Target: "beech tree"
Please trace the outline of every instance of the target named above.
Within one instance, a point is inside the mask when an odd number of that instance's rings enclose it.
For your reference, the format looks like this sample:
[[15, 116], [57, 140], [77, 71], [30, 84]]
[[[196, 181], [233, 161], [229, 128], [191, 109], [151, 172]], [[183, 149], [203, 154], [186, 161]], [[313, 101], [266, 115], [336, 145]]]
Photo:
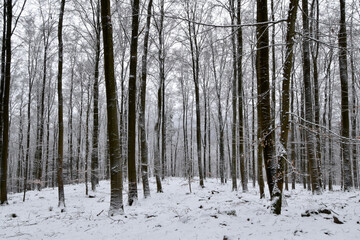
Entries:
[[62, 37], [63, 27], [63, 19], [65, 8], [65, 0], [61, 1], [60, 9], [58, 29], [58, 46], [59, 50], [58, 55], [58, 77], [57, 75], [58, 83], [58, 126], [59, 130], [58, 139], [58, 145], [57, 168], [57, 172], [58, 194], [59, 201], [58, 206], [61, 207], [65, 207], [64, 183], [63, 176], [63, 141], [64, 143], [63, 134], [64, 130], [63, 117], [63, 105], [62, 84], [63, 62], [63, 41]]
[[343, 174], [344, 178], [344, 190], [349, 191], [353, 186], [352, 180], [352, 176], [350, 156], [350, 147], [349, 143], [350, 129], [349, 112], [348, 79], [348, 74], [347, 51], [347, 34], [346, 25], [345, 4], [345, 0], [340, 0], [340, 26], [338, 35], [339, 57], [340, 80], [341, 86], [341, 137], [342, 135], [341, 144], [341, 148], [344, 170]]
[[132, 7], [132, 29], [130, 51], [130, 68], [129, 83], [129, 87], [128, 118], [128, 177], [129, 191], [128, 202], [130, 206], [137, 200], [137, 189], [136, 166], [136, 100], [137, 88], [136, 90], [137, 62], [138, 35], [139, 23], [139, 10], [140, 0], [134, 0]]
[[110, 206], [109, 215], [115, 215], [123, 212], [122, 185], [122, 173], [120, 149], [120, 143], [118, 121], [116, 91], [116, 85], [114, 72], [113, 37], [111, 15], [111, 9], [110, 0], [101, 0], [101, 18], [103, 37], [103, 48], [108, 50], [104, 52], [104, 60], [105, 82], [106, 90], [107, 112], [107, 125], [109, 144], [110, 168], [110, 174], [111, 176], [110, 181], [111, 187]]
[[7, 204], [7, 179], [8, 157], [9, 135], [9, 103], [10, 93], [11, 71], [11, 62], [12, 52], [11, 47], [12, 25], [13, 16], [12, 9], [13, 9], [12, 0], [6, 0], [4, 6], [4, 22], [2, 47], [1, 64], [1, 72], [0, 95], [0, 144], [1, 156], [0, 163], [0, 204]]
[[146, 92], [147, 70], [147, 60], [149, 39], [151, 18], [152, 12], [152, 0], [149, 0], [147, 11], [146, 26], [145, 30], [144, 43], [144, 47], [142, 59], [141, 79], [140, 88], [140, 106], [139, 119], [140, 133], [141, 155], [141, 173], [143, 186], [144, 196], [145, 198], [150, 196], [150, 191], [148, 177], [149, 173], [148, 172], [148, 146], [147, 142], [145, 126], [146, 122]]

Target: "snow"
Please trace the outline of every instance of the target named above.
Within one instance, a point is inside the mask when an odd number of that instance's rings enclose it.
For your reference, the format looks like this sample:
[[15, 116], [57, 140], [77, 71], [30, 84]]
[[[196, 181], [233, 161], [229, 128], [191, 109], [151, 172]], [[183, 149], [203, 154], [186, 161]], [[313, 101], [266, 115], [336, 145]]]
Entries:
[[[0, 206], [0, 239], [82, 239], [86, 240], [125, 239], [240, 239], [302, 239], [360, 239], [360, 192], [327, 191], [320, 195], [314, 195], [298, 186], [298, 190], [284, 191], [286, 202], [281, 216], [270, 215], [270, 199], [259, 199], [258, 189], [249, 186], [249, 193], [231, 192], [231, 181], [222, 186], [217, 179], [206, 179], [205, 188], [201, 188], [196, 180], [192, 184], [193, 193], [189, 193], [189, 188], [186, 180], [179, 178], [167, 178], [163, 183], [164, 193], [155, 193], [156, 186], [155, 179], [150, 178], [151, 197], [147, 199], [142, 198], [142, 189], [138, 189], [139, 199], [135, 206], [125, 206], [125, 214], [113, 217], [108, 216], [110, 193], [109, 181], [101, 181], [94, 198], [85, 197], [85, 188], [84, 184], [65, 186], [66, 209], [62, 212], [57, 206], [58, 200], [57, 189], [44, 189], [40, 191], [28, 191], [26, 202], [22, 202], [22, 194], [9, 194], [9, 205]], [[314, 213], [307, 217], [300, 216], [306, 212], [313, 212], [325, 208], [330, 210], [332, 214]], [[334, 224], [334, 216], [345, 224]], [[124, 202], [127, 202], [127, 194], [124, 192]]]

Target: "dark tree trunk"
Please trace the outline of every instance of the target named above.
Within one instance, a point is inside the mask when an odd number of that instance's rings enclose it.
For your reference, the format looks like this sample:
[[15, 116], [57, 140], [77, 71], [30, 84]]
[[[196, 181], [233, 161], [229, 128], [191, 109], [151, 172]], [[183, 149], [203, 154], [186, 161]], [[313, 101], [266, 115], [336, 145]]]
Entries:
[[280, 150], [278, 162], [277, 177], [276, 175], [277, 186], [273, 190], [273, 212], [276, 214], [281, 214], [282, 196], [285, 175], [286, 169], [285, 165], [287, 157], [287, 148], [289, 128], [289, 120], [290, 98], [290, 89], [291, 73], [293, 65], [293, 49], [295, 34], [295, 28], [297, 12], [298, 2], [300, 0], [290, 0], [287, 24], [286, 49], [286, 53], [284, 65], [283, 75], [282, 98], [282, 107], [280, 115], [281, 126], [280, 143]]
[[[194, 85], [195, 89], [196, 121], [196, 138], [198, 166], [200, 182], [200, 186], [204, 188], [203, 173], [202, 169], [201, 140], [201, 128], [200, 105], [199, 79], [200, 67], [199, 68], [200, 55], [200, 48], [197, 33], [196, 26], [194, 22], [188, 21], [188, 29], [190, 45], [191, 56], [192, 62], [192, 68]], [[195, 18], [196, 4], [194, 9], [190, 10], [190, 6], [187, 6], [187, 12], [189, 20]], [[193, 16], [190, 15], [193, 14]]]
[[345, 0], [340, 0], [340, 26], [338, 38], [339, 50], [339, 65], [340, 71], [341, 93], [341, 134], [342, 138], [341, 140], [342, 156], [344, 167], [344, 190], [349, 191], [353, 186], [352, 181], [352, 177], [350, 156], [349, 135], [350, 131], [349, 116], [349, 102], [348, 91], [347, 52], [347, 36], [346, 27], [345, 4]]
[[58, 110], [59, 128], [58, 145], [57, 168], [57, 172], [58, 194], [59, 200], [58, 207], [65, 207], [64, 185], [63, 178], [63, 134], [64, 130], [63, 123], [63, 107], [62, 84], [63, 60], [63, 42], [62, 38], [63, 24], [63, 19], [65, 4], [65, 0], [61, 0], [61, 5], [59, 18], [58, 33], [59, 48], [58, 57], [59, 57], [58, 64]]
[[[231, 38], [232, 48], [233, 67], [232, 86], [232, 128], [231, 130], [232, 134], [231, 146], [232, 146], [231, 156], [231, 160], [229, 159], [231, 166], [232, 187], [232, 191], [237, 191], [237, 176], [236, 172], [237, 166], [237, 109], [237, 97], [238, 91], [237, 86], [238, 66], [237, 61], [238, 61], [237, 57], [238, 51], [236, 43], [237, 32], [233, 26], [232, 29], [232, 34]], [[230, 9], [231, 25], [235, 24], [235, 6], [234, 0], [230, 0]], [[241, 128], [241, 124], [239, 121], [239, 128]], [[240, 112], [239, 115], [243, 115]], [[239, 143], [240, 146], [243, 143]], [[240, 152], [240, 155], [244, 153]], [[240, 31], [242, 30], [237, 30]]]
[[[244, 105], [243, 98], [243, 79], [242, 66], [243, 44], [243, 36], [242, 29], [240, 26], [237, 31], [237, 40], [238, 44], [237, 49], [237, 67], [238, 97], [238, 110], [239, 118], [238, 122], [239, 132], [239, 144], [240, 166], [240, 173], [242, 188], [243, 192], [247, 192], [248, 188], [247, 184], [248, 180], [246, 169], [245, 159], [244, 146], [244, 136], [243, 103]], [[241, 0], [237, 0], [237, 24], [241, 26], [241, 6], [242, 2]]]
[[103, 34], [103, 41], [104, 49], [108, 49], [104, 53], [104, 60], [105, 80], [106, 90], [108, 129], [110, 163], [111, 179], [111, 187], [110, 206], [109, 215], [114, 215], [123, 212], [122, 185], [122, 170], [120, 150], [120, 143], [118, 123], [116, 88], [116, 84], [114, 72], [113, 38], [111, 16], [110, 11], [111, 9], [110, 4], [110, 0], [101, 0], [101, 15]]
[[268, 21], [267, 0], [257, 0], [257, 20], [258, 24], [256, 29], [257, 33], [257, 43], [256, 66], [257, 77], [258, 99], [258, 123], [261, 133], [261, 141], [259, 145], [263, 150], [263, 161], [265, 164], [267, 179], [271, 198], [272, 196], [273, 189], [275, 185], [276, 172], [275, 155], [276, 155], [275, 148], [275, 133], [272, 127], [273, 121], [271, 115], [269, 79], [269, 40], [268, 25], [266, 22]]
[[303, 27], [304, 31], [303, 50], [303, 77], [305, 92], [305, 124], [308, 128], [305, 134], [306, 136], [307, 151], [308, 165], [308, 170], [310, 174], [311, 182], [312, 189], [313, 193], [320, 194], [321, 190], [319, 182], [319, 178], [316, 157], [315, 147], [316, 141], [316, 137], [313, 132], [314, 127], [312, 123], [314, 119], [313, 114], [313, 108], [312, 91], [310, 75], [311, 71], [310, 66], [309, 30], [308, 4], [308, 0], [302, 0], [303, 16]]
[[[318, 0], [313, 0], [311, 6], [311, 11], [310, 16], [312, 20], [310, 23], [310, 33], [311, 37], [315, 39], [315, 40], [311, 46], [312, 47], [311, 52], [313, 67], [313, 76], [314, 92], [313, 90], [314, 96], [314, 118], [316, 126], [315, 127], [317, 133], [316, 138], [316, 159], [318, 170], [319, 177], [318, 177], [320, 189], [323, 187], [322, 171], [321, 154], [320, 122], [320, 111], [319, 92], [320, 88], [319, 87], [318, 58], [319, 48], [319, 4]], [[314, 17], [315, 12], [316, 10], [316, 17]]]
[[99, 158], [98, 154], [99, 150], [98, 148], [99, 144], [98, 145], [99, 131], [99, 108], [98, 104], [99, 98], [99, 73], [100, 53], [101, 49], [100, 48], [101, 27], [100, 18], [100, 5], [99, 0], [97, 0], [96, 7], [96, 23], [95, 27], [96, 37], [95, 62], [94, 76], [93, 95], [93, 131], [92, 142], [91, 165], [91, 187], [92, 191], [96, 191], [96, 187], [99, 182]]
[[85, 181], [85, 194], [88, 195], [88, 169], [89, 143], [89, 123], [90, 107], [91, 103], [90, 96], [90, 84], [89, 82], [87, 89], [87, 107], [86, 114], [85, 133], [85, 165], [84, 169]]
[[147, 70], [147, 60], [149, 39], [150, 27], [152, 11], [152, 0], [149, 0], [147, 12], [146, 24], [144, 42], [144, 51], [142, 59], [141, 81], [140, 86], [140, 101], [139, 124], [140, 128], [141, 160], [141, 172], [143, 187], [144, 197], [146, 198], [150, 196], [150, 192], [148, 176], [148, 147], [146, 135], [146, 130], [145, 126], [146, 120], [145, 118], [146, 114], [146, 92]]
[[129, 90], [128, 117], [128, 179], [129, 189], [128, 202], [130, 206], [136, 201], [138, 197], [137, 190], [136, 165], [136, 91], [137, 93], [136, 85], [137, 63], [138, 34], [139, 24], [139, 0], [134, 0], [132, 4], [132, 30], [130, 52], [130, 65], [129, 86]]
[[10, 93], [11, 71], [11, 63], [12, 51], [11, 46], [12, 24], [12, 17], [13, 19], [12, 10], [12, 0], [8, 0], [4, 6], [6, 14], [6, 30], [5, 51], [6, 49], [5, 58], [5, 65], [4, 78], [2, 77], [0, 96], [2, 108], [0, 110], [0, 122], [2, 122], [0, 129], [0, 137], [2, 141], [0, 144], [1, 157], [0, 160], [0, 204], [7, 204], [7, 179], [8, 157], [9, 135], [9, 103]]

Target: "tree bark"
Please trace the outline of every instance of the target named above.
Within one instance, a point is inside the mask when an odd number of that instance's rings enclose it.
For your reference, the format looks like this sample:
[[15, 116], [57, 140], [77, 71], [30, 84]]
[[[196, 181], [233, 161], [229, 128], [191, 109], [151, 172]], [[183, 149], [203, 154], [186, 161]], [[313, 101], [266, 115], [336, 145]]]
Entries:
[[146, 121], [145, 117], [146, 115], [146, 92], [147, 70], [147, 60], [149, 39], [150, 27], [152, 12], [152, 0], [149, 0], [147, 11], [146, 26], [145, 30], [144, 43], [144, 51], [142, 59], [141, 79], [140, 88], [140, 101], [139, 124], [140, 128], [141, 160], [141, 173], [143, 186], [144, 198], [150, 197], [150, 190], [148, 176], [148, 148], [145, 125]]
[[286, 166], [287, 152], [287, 148], [289, 128], [289, 120], [290, 98], [290, 91], [291, 73], [293, 65], [293, 49], [295, 34], [295, 28], [297, 12], [298, 2], [300, 0], [290, 0], [287, 24], [286, 49], [286, 53], [284, 65], [283, 75], [282, 98], [282, 109], [280, 115], [281, 124], [280, 143], [280, 151], [278, 161], [278, 166], [276, 179], [277, 183], [277, 189], [276, 186], [273, 190], [273, 212], [276, 214], [281, 214], [282, 196]]
[[341, 148], [344, 167], [344, 190], [349, 191], [353, 187], [352, 180], [351, 163], [350, 158], [349, 135], [350, 131], [349, 116], [349, 102], [348, 91], [347, 52], [347, 40], [345, 8], [345, 0], [340, 0], [340, 27], [338, 36], [339, 54], [340, 81], [341, 85], [341, 137], [342, 135], [341, 144]]
[[94, 78], [93, 93], [93, 131], [92, 142], [91, 165], [91, 187], [92, 191], [96, 191], [96, 187], [99, 182], [99, 158], [98, 154], [99, 150], [98, 148], [99, 146], [98, 142], [99, 136], [99, 108], [98, 104], [99, 98], [99, 73], [100, 53], [101, 49], [100, 48], [101, 43], [100, 42], [101, 33], [100, 12], [100, 5], [99, 0], [97, 0], [96, 5], [96, 16], [95, 31], [96, 35], [95, 60]]
[[13, 6], [12, 4], [12, 0], [8, 0], [4, 7], [6, 7], [6, 34], [5, 47], [6, 51], [5, 62], [5, 69], [4, 73], [5, 78], [1, 84], [0, 97], [2, 99], [1, 103], [2, 107], [0, 115], [2, 123], [2, 130], [0, 127], [0, 138], [2, 138], [2, 144], [0, 144], [1, 149], [0, 170], [0, 204], [7, 204], [7, 179], [8, 157], [9, 135], [9, 103], [10, 93], [11, 71], [11, 63], [12, 51], [11, 46], [12, 24], [12, 17], [13, 19], [12, 10]]
[[128, 179], [129, 189], [128, 202], [130, 206], [136, 201], [138, 197], [137, 190], [136, 165], [136, 91], [137, 93], [136, 85], [137, 63], [138, 34], [139, 24], [139, 0], [134, 0], [132, 4], [132, 30], [130, 52], [130, 67], [129, 84], [129, 88], [128, 117]]
[[59, 48], [58, 57], [59, 58], [58, 63], [58, 116], [59, 126], [58, 145], [57, 168], [57, 172], [58, 194], [58, 201], [59, 199], [58, 207], [65, 207], [65, 198], [64, 191], [63, 172], [63, 131], [64, 133], [63, 124], [63, 107], [62, 84], [63, 60], [63, 42], [62, 38], [63, 24], [63, 20], [65, 4], [65, 0], [62, 0], [61, 3], [59, 18], [58, 33]]
[[110, 0], [101, 0], [101, 15], [103, 34], [103, 45], [106, 50], [104, 53], [105, 86], [106, 86], [107, 116], [109, 146], [110, 164], [111, 178], [110, 182], [111, 186], [110, 207], [109, 214], [110, 216], [124, 212], [123, 211], [122, 186], [122, 165], [120, 151], [120, 143], [118, 123], [116, 88], [116, 84], [114, 72], [113, 38], [111, 16], [110, 9], [111, 11]]
[[274, 186], [275, 186], [276, 169], [275, 158], [275, 133], [273, 128], [272, 130], [272, 122], [270, 101], [269, 74], [269, 41], [268, 24], [266, 23], [268, 20], [267, 0], [257, 0], [257, 22], [259, 23], [256, 28], [257, 36], [256, 66], [258, 97], [258, 126], [261, 132], [261, 141], [259, 147], [263, 148], [263, 161], [265, 165], [268, 185], [271, 198]]
[[310, 36], [309, 29], [308, 4], [308, 0], [302, 0], [303, 16], [303, 27], [304, 31], [303, 48], [303, 77], [305, 92], [305, 115], [307, 130], [305, 133], [306, 139], [307, 148], [308, 168], [309, 168], [311, 184], [313, 193], [320, 194], [321, 190], [319, 182], [318, 168], [317, 165], [315, 148], [316, 142], [316, 137], [313, 132], [314, 132], [313, 121], [314, 121], [313, 110], [312, 90], [311, 83], [310, 75], [311, 71], [310, 66], [310, 59], [309, 36]]

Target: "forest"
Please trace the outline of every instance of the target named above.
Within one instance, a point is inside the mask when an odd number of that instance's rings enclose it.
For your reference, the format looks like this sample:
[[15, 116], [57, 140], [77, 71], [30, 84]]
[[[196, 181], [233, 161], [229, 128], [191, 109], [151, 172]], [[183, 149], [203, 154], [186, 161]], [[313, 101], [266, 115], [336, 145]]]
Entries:
[[268, 215], [282, 215], [291, 191], [300, 191], [310, 198], [318, 196], [322, 199], [334, 192], [360, 200], [359, 189], [360, 116], [359, 112], [360, 70], [357, 64], [360, 60], [360, 4], [358, 0], [165, 0], [4, 0], [1, 4], [0, 160], [0, 212], [12, 204], [11, 199], [15, 198], [25, 203], [35, 201], [35, 194], [43, 194], [52, 189], [57, 189], [57, 206], [63, 212], [68, 203], [66, 189], [77, 189], [79, 198], [95, 198], [107, 188], [109, 199], [105, 215], [113, 219], [137, 208], [146, 199], [162, 199], [156, 194], [168, 194], [166, 186], [184, 185], [188, 194], [204, 191], [218, 194], [217, 187], [230, 190], [226, 197], [240, 199], [243, 194], [255, 193], [252, 197], [268, 207]]

